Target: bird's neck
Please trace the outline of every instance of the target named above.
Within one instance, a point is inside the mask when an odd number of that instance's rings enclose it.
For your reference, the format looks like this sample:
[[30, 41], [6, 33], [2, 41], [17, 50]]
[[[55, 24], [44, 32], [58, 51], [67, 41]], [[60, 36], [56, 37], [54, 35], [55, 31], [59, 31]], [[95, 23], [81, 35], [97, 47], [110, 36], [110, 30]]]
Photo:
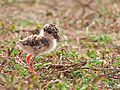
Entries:
[[39, 35], [44, 37], [48, 39], [49, 41], [53, 41], [56, 40], [53, 36], [47, 33], [45, 33], [43, 29], [41, 30]]
[[44, 37], [48, 39], [50, 46], [50, 50], [54, 51], [53, 50], [55, 49], [57, 42], [55, 38], [53, 36], [46, 33], [44, 33]]
[[38, 35], [43, 36], [44, 36], [44, 30], [42, 30], [44, 29], [40, 30], [40, 34]]
[[46, 52], [53, 51], [57, 45], [57, 41], [56, 40], [53, 36], [46, 33], [45, 34], [43, 30], [40, 31], [40, 36], [42, 36], [46, 38], [47, 39], [48, 39], [50, 46], [48, 51]]

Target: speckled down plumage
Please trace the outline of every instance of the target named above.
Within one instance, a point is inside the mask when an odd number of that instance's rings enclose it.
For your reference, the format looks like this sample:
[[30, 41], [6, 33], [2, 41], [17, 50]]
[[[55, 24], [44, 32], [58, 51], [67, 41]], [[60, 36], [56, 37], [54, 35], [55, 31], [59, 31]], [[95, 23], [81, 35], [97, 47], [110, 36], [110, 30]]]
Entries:
[[37, 34], [33, 35], [30, 36], [23, 39], [24, 40], [19, 40], [19, 43], [18, 41], [17, 46], [21, 48], [22, 49], [27, 53], [34, 55], [32, 56], [37, 56], [48, 53], [52, 51], [56, 48], [57, 44], [57, 40], [58, 42], [60, 38], [59, 33], [59, 29], [56, 25], [49, 23], [51, 24], [46, 24], [43, 29], [40, 30], [40, 34], [38, 36]]
[[26, 38], [20, 41], [21, 44], [23, 44], [23, 46], [29, 46], [33, 47], [36, 46], [34, 47], [38, 46], [39, 48], [37, 49], [41, 49], [42, 47], [49, 46], [49, 40], [41, 36], [36, 35], [32, 35], [32, 36]]
[[37, 55], [41, 52], [42, 52], [49, 48], [50, 44], [49, 46], [49, 40], [48, 39], [38, 35], [31, 35], [31, 36], [24, 38], [26, 39], [21, 40], [16, 44], [26, 52], [29, 53], [31, 53], [36, 56]]

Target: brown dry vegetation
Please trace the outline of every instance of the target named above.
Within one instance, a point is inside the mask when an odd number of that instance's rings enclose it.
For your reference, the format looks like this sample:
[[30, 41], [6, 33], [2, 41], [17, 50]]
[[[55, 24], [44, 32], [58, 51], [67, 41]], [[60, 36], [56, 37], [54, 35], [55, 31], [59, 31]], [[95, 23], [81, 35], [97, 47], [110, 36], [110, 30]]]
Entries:
[[[0, 0], [0, 65], [1, 63], [0, 70], [0, 90], [120, 90], [120, 4], [120, 0]], [[25, 63], [26, 53], [18, 49], [16, 45], [17, 40], [36, 33], [38, 29], [41, 29], [45, 24], [51, 22], [57, 24], [61, 30], [61, 35], [62, 39], [55, 51], [49, 54], [41, 56], [36, 58], [34, 62], [34, 66], [37, 74], [33, 74], [29, 72], [28, 67]]]

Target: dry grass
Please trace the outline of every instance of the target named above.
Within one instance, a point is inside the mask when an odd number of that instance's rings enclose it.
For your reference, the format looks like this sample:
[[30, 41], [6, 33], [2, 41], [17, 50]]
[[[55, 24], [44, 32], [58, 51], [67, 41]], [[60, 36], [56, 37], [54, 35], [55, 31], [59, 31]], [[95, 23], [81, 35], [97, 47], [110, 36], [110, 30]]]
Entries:
[[[0, 60], [0, 86], [1, 90], [28, 90], [26, 89], [33, 90], [120, 90], [120, 29], [120, 5], [119, 7], [120, 1], [118, 0], [85, 0], [87, 1], [81, 0], [28, 0], [0, 0]], [[57, 50], [49, 54], [37, 57], [34, 62], [34, 66], [35, 68], [36, 74], [29, 73], [28, 67], [25, 62], [26, 54], [16, 46], [16, 41], [21, 38], [34, 34], [38, 33], [37, 30], [42, 28], [45, 24], [51, 22], [57, 24], [61, 28], [61, 32], [62, 40], [58, 45]]]

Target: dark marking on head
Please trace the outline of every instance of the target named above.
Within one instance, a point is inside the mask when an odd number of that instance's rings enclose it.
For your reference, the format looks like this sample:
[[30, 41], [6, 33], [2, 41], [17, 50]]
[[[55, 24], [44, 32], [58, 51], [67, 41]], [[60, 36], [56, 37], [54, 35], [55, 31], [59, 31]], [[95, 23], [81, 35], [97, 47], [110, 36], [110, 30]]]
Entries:
[[43, 29], [44, 31], [45, 32], [51, 35], [53, 35], [54, 38], [58, 40], [60, 39], [59, 32], [60, 30], [57, 26], [57, 25], [50, 23], [51, 24], [46, 24]]

